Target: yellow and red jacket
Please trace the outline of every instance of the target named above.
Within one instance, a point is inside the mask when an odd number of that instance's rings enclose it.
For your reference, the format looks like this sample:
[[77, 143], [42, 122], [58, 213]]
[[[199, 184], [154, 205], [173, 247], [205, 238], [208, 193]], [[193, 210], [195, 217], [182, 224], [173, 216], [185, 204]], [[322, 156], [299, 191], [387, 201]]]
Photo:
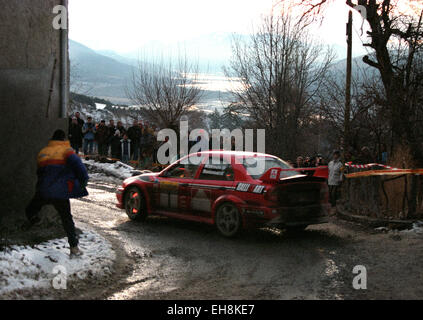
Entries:
[[37, 190], [42, 197], [46, 199], [61, 199], [80, 198], [89, 195], [85, 187], [89, 178], [85, 166], [80, 159], [75, 153], [71, 147], [69, 141], [57, 141], [51, 140], [47, 147], [43, 148], [38, 155], [38, 169], [37, 173], [38, 177]]

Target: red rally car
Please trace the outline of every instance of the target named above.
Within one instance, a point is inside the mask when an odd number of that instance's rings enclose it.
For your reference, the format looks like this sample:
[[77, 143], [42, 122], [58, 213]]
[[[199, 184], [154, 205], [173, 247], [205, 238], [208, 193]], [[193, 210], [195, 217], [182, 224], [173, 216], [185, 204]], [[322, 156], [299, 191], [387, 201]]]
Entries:
[[254, 227], [273, 226], [289, 229], [303, 229], [309, 225], [327, 222], [328, 202], [328, 189], [325, 178], [300, 174], [285, 162], [274, 156], [258, 153], [227, 151], [208, 151], [190, 155], [176, 162], [159, 173], [149, 173], [127, 179], [117, 191], [118, 207], [125, 210], [131, 220], [143, 220], [149, 215], [160, 215], [215, 225], [219, 232], [226, 237], [233, 237], [243, 229]]

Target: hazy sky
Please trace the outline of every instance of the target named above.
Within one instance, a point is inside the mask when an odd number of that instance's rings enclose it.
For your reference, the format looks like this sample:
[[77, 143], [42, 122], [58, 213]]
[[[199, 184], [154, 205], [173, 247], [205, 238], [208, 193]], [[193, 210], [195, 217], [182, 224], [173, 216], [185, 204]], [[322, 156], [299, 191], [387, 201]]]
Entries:
[[[146, 43], [152, 41], [169, 42], [182, 41], [217, 32], [227, 32], [248, 33], [251, 29], [252, 24], [258, 22], [261, 15], [270, 12], [274, 0], [87, 0], [69, 0], [70, 26], [70, 38], [86, 45], [96, 50], [112, 50], [123, 53], [136, 50]], [[321, 28], [315, 28], [315, 32], [324, 40], [329, 43], [345, 46], [345, 25], [348, 11], [343, 1], [337, 1], [333, 8], [326, 12], [326, 19]], [[361, 25], [361, 18], [357, 13], [355, 25], [358, 31]], [[357, 37], [355, 41], [357, 50], [361, 43]]]

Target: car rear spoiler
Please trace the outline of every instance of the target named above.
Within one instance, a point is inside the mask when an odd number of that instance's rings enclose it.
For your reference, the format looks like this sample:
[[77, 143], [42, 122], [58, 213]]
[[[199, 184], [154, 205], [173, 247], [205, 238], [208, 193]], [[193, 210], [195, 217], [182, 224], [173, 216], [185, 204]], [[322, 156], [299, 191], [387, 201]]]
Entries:
[[[323, 182], [327, 179], [328, 175], [328, 167], [319, 167], [317, 168], [309, 169], [303, 170], [305, 169], [292, 169], [272, 168], [267, 171], [260, 179], [262, 181], [266, 183], [294, 182], [304, 181], [317, 182]], [[287, 176], [283, 173], [288, 172], [298, 172], [298, 175]], [[303, 174], [305, 170], [306, 171], [310, 171], [313, 170], [313, 175]]]

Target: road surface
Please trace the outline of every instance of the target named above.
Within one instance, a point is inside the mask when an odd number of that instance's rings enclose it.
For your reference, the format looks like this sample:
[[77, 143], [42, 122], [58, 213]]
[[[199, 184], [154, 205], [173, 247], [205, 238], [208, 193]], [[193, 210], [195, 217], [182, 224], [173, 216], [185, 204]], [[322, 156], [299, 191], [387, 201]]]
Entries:
[[[306, 231], [292, 235], [276, 230], [263, 229], [249, 232], [234, 240], [221, 237], [212, 227], [190, 222], [183, 222], [161, 217], [151, 217], [144, 223], [131, 222], [124, 212], [115, 207], [115, 185], [96, 183], [89, 185], [90, 197], [72, 202], [73, 213], [78, 224], [88, 224], [119, 245], [124, 256], [116, 270], [117, 274], [108, 284], [108, 290], [89, 290], [81, 297], [89, 299], [389, 299], [393, 298], [400, 299], [423, 298], [423, 274], [421, 270], [423, 263], [423, 239], [421, 235], [411, 234], [383, 234], [334, 219], [328, 224], [309, 227]], [[367, 290], [357, 290], [353, 288], [353, 268], [359, 264], [367, 268]]]

